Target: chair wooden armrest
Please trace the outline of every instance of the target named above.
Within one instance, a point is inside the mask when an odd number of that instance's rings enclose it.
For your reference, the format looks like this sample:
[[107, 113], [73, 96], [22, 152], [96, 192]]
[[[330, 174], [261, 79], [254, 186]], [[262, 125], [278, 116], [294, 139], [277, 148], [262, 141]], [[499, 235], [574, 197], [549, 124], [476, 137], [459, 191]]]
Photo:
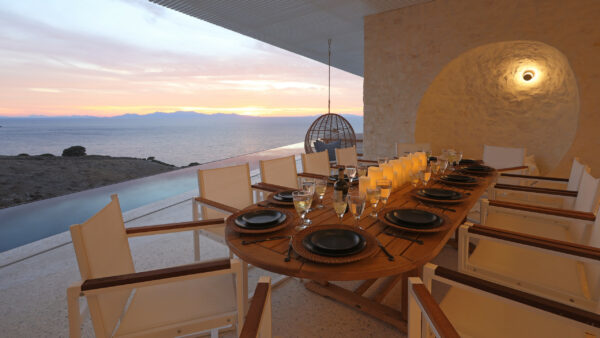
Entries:
[[519, 170], [527, 169], [530, 167], [526, 166], [517, 166], [515, 167], [503, 168], [497, 169], [496, 168], [497, 172], [504, 172], [508, 171]]
[[339, 165], [338, 165], [334, 163], [331, 163], [330, 165], [330, 169], [338, 169], [343, 166]]
[[359, 159], [357, 160], [358, 162], [367, 163], [378, 164], [378, 161], [374, 160], [367, 160]]
[[523, 175], [519, 174], [501, 173], [500, 175], [502, 176], [520, 178], [530, 179], [537, 180], [544, 180], [553, 181], [564, 182], [568, 182], [569, 180], [568, 178], [548, 177], [543, 176]]
[[595, 260], [600, 260], [600, 249], [593, 247], [570, 242], [555, 240], [537, 236], [499, 229], [478, 224], [469, 227], [467, 232], [474, 234], [481, 235], [506, 241], [554, 251], [576, 256], [588, 258]]
[[239, 209], [214, 201], [201, 197], [197, 197], [196, 196], [195, 201], [224, 211], [230, 213], [235, 213], [239, 211]]
[[[460, 337], [458, 333], [425, 286], [421, 283], [414, 283], [415, 279], [411, 279], [411, 293], [414, 297], [417, 303], [421, 309], [439, 337], [449, 338]], [[411, 322], [413, 326], [421, 323]]]
[[328, 176], [318, 174], [308, 173], [298, 173], [297, 176], [311, 178], [327, 180], [328, 178]]
[[494, 188], [497, 189], [510, 190], [528, 192], [544, 194], [564, 196], [573, 197], [577, 197], [578, 191], [563, 190], [559, 189], [543, 188], [526, 186], [506, 184], [495, 184]]
[[290, 190], [299, 190], [296, 188], [287, 187], [273, 184], [272, 184], [261, 182], [252, 185], [252, 188], [260, 190], [262, 190], [270, 192], [276, 192]]
[[166, 282], [171, 282], [173, 278], [183, 277], [198, 274], [223, 270], [231, 269], [231, 262], [229, 258], [191, 264], [140, 272], [99, 278], [85, 280], [81, 285], [81, 291], [85, 293], [92, 291], [96, 291], [105, 292], [109, 289], [120, 287], [133, 288], [145, 286], [153, 282], [161, 281]]
[[[270, 307], [271, 307], [269, 295], [271, 286], [270, 285], [270, 277], [261, 277], [257, 285], [248, 311], [239, 338], [254, 338], [258, 337], [261, 330], [261, 326], [270, 326], [266, 329], [270, 332], [271, 327], [270, 318], [262, 320], [264, 315], [269, 315], [266, 317], [270, 317]], [[266, 336], [270, 337], [270, 333]]]
[[564, 317], [589, 325], [596, 327], [600, 327], [600, 315], [541, 297], [517, 290], [498, 284], [442, 267], [438, 266], [434, 272], [436, 276], [462, 284], [517, 302], [551, 313]]
[[127, 228], [126, 233], [128, 237], [161, 234], [159, 233], [165, 233], [185, 231], [194, 230], [201, 227], [205, 227], [211, 225], [224, 224], [224, 219], [220, 218], [218, 219], [212, 219], [196, 221], [185, 222], [144, 226]]
[[524, 211], [545, 214], [589, 221], [595, 221], [596, 217], [593, 213], [589, 212], [583, 212], [579, 211], [556, 208], [537, 206], [517, 203], [511, 202], [494, 200], [490, 200], [489, 203], [490, 206], [498, 207]]

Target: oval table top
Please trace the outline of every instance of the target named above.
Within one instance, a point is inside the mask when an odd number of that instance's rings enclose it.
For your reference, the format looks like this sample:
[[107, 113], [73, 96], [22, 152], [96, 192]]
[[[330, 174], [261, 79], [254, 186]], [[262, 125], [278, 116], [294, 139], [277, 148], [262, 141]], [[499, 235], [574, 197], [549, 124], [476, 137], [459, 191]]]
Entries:
[[[440, 204], [438, 208], [433, 204], [420, 202], [411, 195], [412, 186], [406, 184], [392, 194], [385, 208], [395, 207], [400, 208], [417, 208], [443, 215], [451, 225], [441, 232], [427, 233], [395, 232], [405, 238], [392, 236], [384, 232], [387, 226], [369, 215], [371, 207], [366, 208], [360, 220], [360, 224], [365, 230], [374, 235], [394, 257], [395, 261], [390, 261], [380, 249], [373, 256], [353, 263], [337, 264], [326, 264], [313, 262], [292, 253], [290, 262], [285, 261], [290, 241], [286, 238], [245, 245], [241, 241], [289, 235], [293, 236], [296, 232], [293, 227], [301, 222], [293, 208], [290, 209], [298, 219], [287, 227], [275, 232], [264, 234], [243, 234], [234, 231], [231, 225], [234, 219], [230, 216], [227, 220], [226, 233], [226, 241], [231, 250], [239, 257], [248, 263], [266, 270], [285, 275], [315, 280], [329, 281], [364, 280], [396, 275], [419, 268], [437, 256], [459, 225], [463, 223], [469, 211], [496, 177], [496, 174], [481, 178], [481, 184], [475, 187], [463, 187], [447, 186], [431, 180], [428, 187], [435, 187], [455, 190], [465, 194], [469, 197], [461, 204]], [[325, 224], [340, 224], [332, 206], [332, 187], [328, 187], [324, 200], [324, 208], [320, 209], [315, 208], [307, 215], [314, 225]], [[354, 218], [347, 212], [342, 221], [346, 225], [354, 225]], [[421, 245], [415, 240], [423, 241]]]

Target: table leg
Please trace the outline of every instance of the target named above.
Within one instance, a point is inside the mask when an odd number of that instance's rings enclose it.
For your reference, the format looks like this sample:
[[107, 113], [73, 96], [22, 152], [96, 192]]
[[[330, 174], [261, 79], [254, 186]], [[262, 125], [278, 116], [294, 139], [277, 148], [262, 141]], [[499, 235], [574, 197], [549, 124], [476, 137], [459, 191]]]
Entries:
[[367, 314], [392, 325], [397, 328], [402, 332], [407, 333], [407, 324], [405, 319], [402, 319], [402, 316], [400, 312], [388, 306], [376, 302], [350, 291], [330, 283], [323, 285], [314, 281], [305, 283], [305, 287], [309, 290], [314, 292], [320, 295], [337, 301], [357, 309]]

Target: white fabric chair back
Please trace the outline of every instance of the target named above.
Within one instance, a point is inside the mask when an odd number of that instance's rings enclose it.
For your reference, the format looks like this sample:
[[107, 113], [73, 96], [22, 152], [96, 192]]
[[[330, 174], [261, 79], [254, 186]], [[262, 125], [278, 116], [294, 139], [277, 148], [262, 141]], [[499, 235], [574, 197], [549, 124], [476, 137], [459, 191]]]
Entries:
[[262, 182], [272, 184], [293, 188], [298, 188], [297, 170], [296, 165], [295, 155], [269, 160], [260, 160], [260, 166]]
[[[117, 196], [113, 195], [110, 203], [84, 223], [71, 226], [70, 230], [79, 269], [82, 280], [132, 273], [135, 271], [130, 249], [124, 226], [121, 210]], [[130, 295], [131, 290], [122, 290], [96, 296], [88, 296], [87, 299], [96, 335], [110, 336], [117, 323]]]
[[318, 175], [330, 176], [330, 168], [328, 152], [323, 150], [322, 152], [312, 153], [307, 154], [303, 153], [301, 154], [303, 171], [305, 173], [320, 174]]
[[353, 146], [352, 147], [344, 148], [337, 148], [335, 149], [336, 155], [336, 162], [338, 165], [351, 166], [355, 166], [355, 168], [358, 164], [358, 160], [357, 155], [356, 148], [357, 147]]
[[523, 166], [525, 160], [526, 152], [525, 148], [520, 148], [500, 147], [494, 146], [484, 145], [483, 156], [483, 162], [487, 165], [497, 169], [510, 168], [512, 167]]
[[567, 186], [567, 190], [574, 191], [578, 189], [584, 169], [586, 166], [579, 161], [579, 158], [574, 158]]
[[[253, 197], [250, 178], [249, 164], [247, 163], [241, 165], [219, 168], [202, 170], [198, 170], [198, 184], [200, 196], [216, 202], [240, 209], [246, 208], [253, 203]], [[224, 213], [202, 205], [202, 215], [204, 219], [227, 217]]]
[[575, 201], [574, 210], [585, 212], [592, 212], [596, 204], [597, 199], [598, 195], [598, 188], [600, 183], [600, 179], [594, 178], [590, 173], [590, 169], [586, 168], [583, 172], [578, 190], [577, 197]]
[[431, 151], [431, 145], [428, 143], [396, 143], [397, 156], [400, 157], [404, 156], [410, 153], [421, 152], [426, 152]]

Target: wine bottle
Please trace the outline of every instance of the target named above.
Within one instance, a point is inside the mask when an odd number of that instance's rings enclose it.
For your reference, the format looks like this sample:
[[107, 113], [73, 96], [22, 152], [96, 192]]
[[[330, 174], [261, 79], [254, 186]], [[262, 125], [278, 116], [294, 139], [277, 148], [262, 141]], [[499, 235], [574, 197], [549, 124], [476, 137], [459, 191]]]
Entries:
[[345, 176], [345, 166], [344, 168], [343, 166], [339, 168], [338, 179], [334, 184], [334, 200], [338, 200], [342, 201], [345, 200], [348, 192], [349, 187], [349, 183], [346, 181]]

